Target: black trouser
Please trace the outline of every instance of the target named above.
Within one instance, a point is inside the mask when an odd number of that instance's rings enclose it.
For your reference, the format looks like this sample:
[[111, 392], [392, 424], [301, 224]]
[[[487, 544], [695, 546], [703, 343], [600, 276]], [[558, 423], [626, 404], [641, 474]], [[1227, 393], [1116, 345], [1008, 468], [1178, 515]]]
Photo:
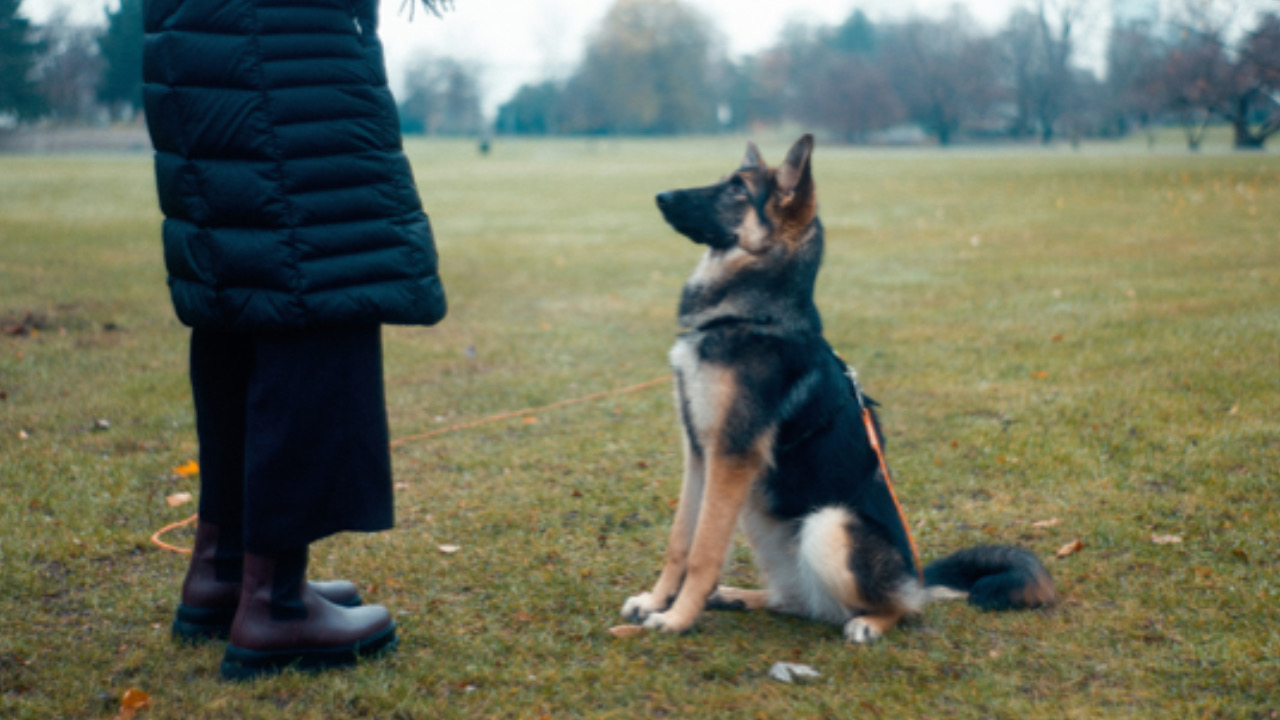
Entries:
[[195, 328], [191, 341], [190, 370], [196, 413], [201, 485], [199, 512], [202, 520], [231, 528], [242, 526], [245, 550], [261, 554], [300, 548], [339, 531], [383, 531], [393, 525], [392, 485], [382, 365], [380, 325], [275, 333], [241, 333]]

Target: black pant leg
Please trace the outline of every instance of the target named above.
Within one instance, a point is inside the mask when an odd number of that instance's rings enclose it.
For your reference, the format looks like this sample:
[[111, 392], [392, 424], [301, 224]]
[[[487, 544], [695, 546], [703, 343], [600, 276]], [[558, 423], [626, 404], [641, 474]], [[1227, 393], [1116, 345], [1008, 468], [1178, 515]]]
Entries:
[[249, 552], [268, 553], [301, 547], [339, 531], [384, 531], [394, 524], [389, 440], [382, 369], [381, 326], [371, 326], [261, 335], [255, 341], [255, 362], [249, 386], [245, 440], [245, 545]]
[[[240, 528], [244, 514], [244, 493], [246, 413], [248, 390], [254, 362], [254, 340], [249, 335], [195, 327], [192, 331], [190, 349], [190, 373], [196, 416], [196, 427], [199, 444], [200, 492], [198, 511], [203, 521], [230, 528]], [[234, 529], [227, 537], [238, 535]]]

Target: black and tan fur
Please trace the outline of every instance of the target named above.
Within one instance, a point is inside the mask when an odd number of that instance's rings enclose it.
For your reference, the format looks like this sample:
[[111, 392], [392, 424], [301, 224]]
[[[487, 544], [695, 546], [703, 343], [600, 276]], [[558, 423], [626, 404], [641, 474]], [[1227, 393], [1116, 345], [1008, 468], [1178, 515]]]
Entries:
[[[671, 352], [685, 457], [684, 477], [663, 569], [653, 590], [626, 600], [622, 615], [651, 629], [680, 632], [690, 628], [704, 608], [763, 609], [840, 624], [848, 641], [863, 643], [877, 639], [907, 614], [918, 613], [929, 598], [966, 596], [976, 605], [991, 609], [1035, 607], [1055, 601], [1053, 581], [1036, 556], [1017, 548], [981, 547], [961, 551], [928, 566], [920, 583], [901, 516], [895, 511], [841, 361], [827, 345], [812, 294], [824, 246], [810, 161], [814, 141], [806, 134], [790, 150], [783, 165], [770, 170], [751, 144], [741, 167], [715, 185], [661, 193], [656, 199], [665, 218], [678, 232], [708, 248], [683, 290], [678, 316], [683, 330]], [[767, 586], [755, 591], [717, 585], [735, 527], [743, 529]]]

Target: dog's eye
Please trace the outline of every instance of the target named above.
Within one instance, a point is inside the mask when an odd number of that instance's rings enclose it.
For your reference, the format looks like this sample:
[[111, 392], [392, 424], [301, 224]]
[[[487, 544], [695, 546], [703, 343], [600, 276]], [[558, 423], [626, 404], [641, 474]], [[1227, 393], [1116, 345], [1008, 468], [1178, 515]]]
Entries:
[[729, 194], [735, 198], [744, 198], [748, 196], [748, 190], [744, 182], [741, 177], [735, 176], [730, 181], [728, 189]]

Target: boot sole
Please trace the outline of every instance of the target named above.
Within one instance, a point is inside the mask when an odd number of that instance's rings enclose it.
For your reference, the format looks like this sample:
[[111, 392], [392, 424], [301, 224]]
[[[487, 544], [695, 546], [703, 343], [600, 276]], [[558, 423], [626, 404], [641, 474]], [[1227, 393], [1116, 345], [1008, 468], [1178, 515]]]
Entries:
[[[199, 644], [212, 641], [228, 639], [236, 608], [202, 608], [179, 604], [171, 628], [171, 636], [177, 642], [191, 644]], [[343, 607], [354, 608], [362, 605], [362, 598], [358, 595], [348, 600], [335, 604]]]
[[315, 672], [354, 665], [361, 660], [372, 659], [393, 651], [399, 646], [395, 623], [393, 622], [385, 628], [352, 644], [333, 647], [263, 651], [248, 650], [229, 643], [220, 666], [222, 677], [230, 681], [243, 681], [276, 674], [288, 668], [304, 672]]

